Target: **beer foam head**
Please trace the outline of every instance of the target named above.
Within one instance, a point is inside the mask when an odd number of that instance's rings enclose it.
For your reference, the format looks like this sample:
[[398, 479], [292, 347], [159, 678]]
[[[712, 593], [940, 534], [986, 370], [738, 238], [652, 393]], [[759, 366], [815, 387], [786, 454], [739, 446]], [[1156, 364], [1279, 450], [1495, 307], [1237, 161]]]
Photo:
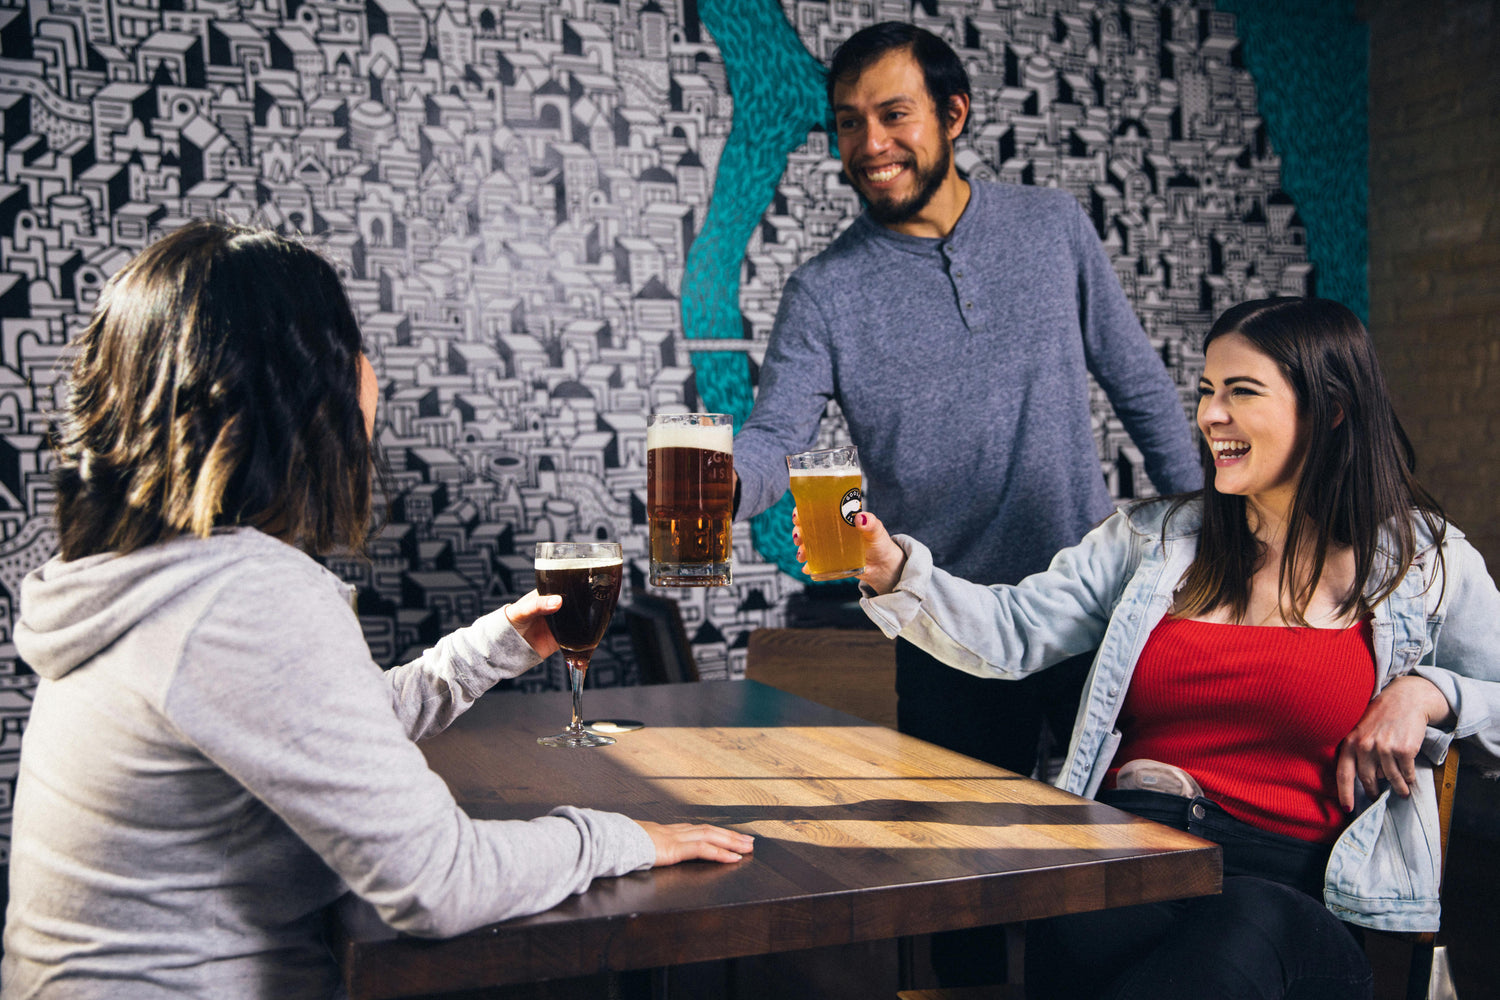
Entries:
[[621, 557], [605, 556], [594, 557], [536, 558], [533, 566], [537, 570], [570, 570], [604, 568], [621, 565], [623, 561]]
[[660, 448], [693, 448], [732, 454], [733, 429], [728, 425], [713, 425], [675, 424], [652, 424], [647, 429], [647, 449], [652, 450]]
[[795, 468], [790, 470], [790, 476], [798, 478], [815, 477], [838, 478], [859, 478], [862, 470], [854, 466], [839, 467]]

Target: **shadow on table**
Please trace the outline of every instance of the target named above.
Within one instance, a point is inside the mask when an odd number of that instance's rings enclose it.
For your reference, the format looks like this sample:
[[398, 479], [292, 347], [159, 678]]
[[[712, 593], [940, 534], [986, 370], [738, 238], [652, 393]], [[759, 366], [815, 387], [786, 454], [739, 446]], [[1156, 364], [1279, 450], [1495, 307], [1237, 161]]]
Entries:
[[1119, 822], [1119, 818], [1099, 819], [1097, 810], [1086, 804], [1030, 804], [951, 800], [868, 799], [855, 802], [816, 806], [748, 805], [725, 807], [697, 807], [699, 821], [720, 824], [747, 823], [761, 821], [808, 821], [831, 822], [843, 821], [936, 823], [981, 827]]

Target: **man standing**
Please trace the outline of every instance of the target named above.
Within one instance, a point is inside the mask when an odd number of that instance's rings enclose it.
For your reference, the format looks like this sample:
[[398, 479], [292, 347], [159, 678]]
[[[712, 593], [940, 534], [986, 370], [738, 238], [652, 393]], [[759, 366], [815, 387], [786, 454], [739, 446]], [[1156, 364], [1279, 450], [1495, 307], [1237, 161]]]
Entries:
[[[932, 33], [902, 22], [885, 22], [857, 31], [833, 56], [827, 90], [845, 176], [866, 202], [866, 211], [828, 248], [796, 271], [785, 286], [751, 415], [734, 442], [739, 517], [753, 516], [776, 502], [788, 487], [784, 456], [810, 447], [829, 399], [839, 402], [867, 478], [866, 504], [892, 530], [912, 534], [931, 548], [936, 565], [979, 583], [1013, 583], [1040, 569], [1112, 510], [1092, 431], [1087, 374], [1093, 374], [1144, 457], [1150, 481], [1164, 494], [1202, 486], [1196, 450], [1177, 390], [1130, 308], [1091, 223], [1067, 191], [966, 181], [953, 166], [953, 142], [965, 127], [971, 103], [968, 77], [954, 50]], [[988, 682], [960, 672], [897, 640], [898, 727], [903, 731], [1023, 774], [1033, 772], [1044, 717], [1061, 739], [1070, 733], [1089, 656], [1018, 682]], [[933, 963], [948, 986], [1004, 977], [1003, 962], [976, 965], [974, 940], [943, 935], [934, 940]]]
[[[955, 52], [932, 33], [902, 22], [885, 22], [857, 32], [835, 52], [827, 85], [844, 173], [868, 207], [849, 229], [787, 281], [763, 366], [755, 406], [734, 444], [741, 518], [773, 505], [788, 487], [784, 456], [810, 447], [829, 398], [839, 401], [868, 479], [867, 505], [894, 531], [910, 533], [931, 547], [937, 565], [976, 582], [1013, 583], [1038, 570], [1112, 510], [1092, 431], [1087, 374], [1092, 372], [1142, 453], [1152, 482], [1164, 494], [1201, 486], [1198, 458], [1177, 390], [1131, 310], [1094, 229], [1072, 195], [1065, 191], [966, 181], [953, 166], [953, 141], [964, 129], [971, 104], [968, 77]], [[1072, 690], [1059, 696], [1062, 736], [1069, 732], [1084, 668], [1051, 670], [1023, 683], [983, 681], [938, 663], [903, 642], [898, 645], [898, 726], [907, 732], [1024, 774], [1034, 769], [1045, 689], [1072, 673]]]

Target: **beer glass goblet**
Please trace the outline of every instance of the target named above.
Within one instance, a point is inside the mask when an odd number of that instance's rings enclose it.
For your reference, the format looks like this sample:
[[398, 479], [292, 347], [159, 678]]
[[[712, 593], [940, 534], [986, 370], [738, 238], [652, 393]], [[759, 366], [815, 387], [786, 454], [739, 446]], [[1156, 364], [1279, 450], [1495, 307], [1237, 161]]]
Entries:
[[544, 746], [571, 748], [605, 746], [616, 742], [613, 738], [588, 731], [582, 726], [581, 693], [592, 653], [602, 638], [618, 600], [623, 575], [623, 554], [619, 542], [538, 542], [535, 549], [536, 590], [543, 596], [559, 595], [564, 599], [559, 610], [546, 619], [565, 656], [572, 695], [572, 722], [562, 733], [537, 739]]
[[859, 575], [864, 569], [863, 545], [855, 520], [862, 507], [861, 472], [856, 447], [852, 446], [811, 451], [787, 456], [790, 486], [797, 508], [801, 539], [806, 555], [806, 572], [814, 581], [826, 581]]
[[732, 456], [733, 418], [725, 414], [651, 414], [647, 427], [647, 498], [650, 545], [650, 584], [671, 587], [729, 585], [731, 577], [734, 477]]

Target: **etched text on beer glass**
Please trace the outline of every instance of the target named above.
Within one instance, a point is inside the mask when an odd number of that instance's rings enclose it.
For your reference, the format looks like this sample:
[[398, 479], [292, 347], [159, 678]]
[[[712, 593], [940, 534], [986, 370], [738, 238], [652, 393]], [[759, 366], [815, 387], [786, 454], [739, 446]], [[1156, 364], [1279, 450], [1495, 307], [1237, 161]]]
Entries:
[[650, 544], [650, 583], [659, 586], [708, 586], [729, 584], [731, 576], [733, 501], [732, 420], [727, 414], [655, 414], [649, 418], [647, 432], [647, 492]]
[[863, 546], [854, 520], [862, 508], [861, 474], [856, 447], [826, 449], [787, 456], [791, 490], [797, 507], [800, 535], [806, 556], [806, 572], [813, 580], [822, 581], [858, 575], [864, 570]]
[[569, 748], [602, 746], [614, 743], [615, 739], [583, 729], [581, 718], [581, 692], [592, 653], [602, 638], [617, 602], [623, 575], [623, 553], [620, 544], [604, 542], [566, 543], [541, 542], [536, 545], [535, 566], [537, 592], [544, 596], [561, 595], [562, 607], [548, 618], [548, 626], [564, 653], [572, 690], [572, 722], [561, 734], [537, 739], [542, 745]]

